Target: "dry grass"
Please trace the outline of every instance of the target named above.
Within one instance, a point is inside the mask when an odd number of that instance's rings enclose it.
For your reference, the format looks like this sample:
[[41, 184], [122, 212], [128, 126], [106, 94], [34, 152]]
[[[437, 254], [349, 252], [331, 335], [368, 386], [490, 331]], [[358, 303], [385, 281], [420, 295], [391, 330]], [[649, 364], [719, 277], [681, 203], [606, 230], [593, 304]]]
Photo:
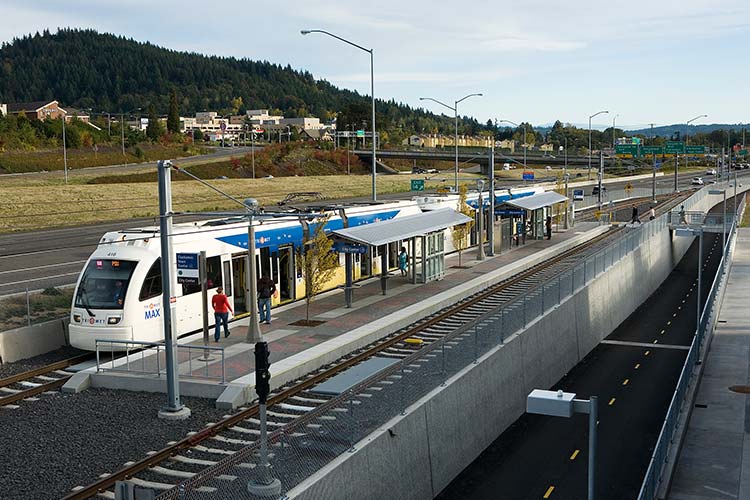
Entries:
[[[42, 292], [30, 294], [29, 299], [30, 319], [32, 324], [38, 323], [62, 317], [69, 313], [73, 292], [73, 288], [59, 289], [50, 288]], [[0, 331], [21, 327], [27, 325], [27, 305], [25, 295], [18, 295], [0, 300]]]
[[[0, 232], [6, 233], [54, 227], [80, 225], [107, 221], [156, 216], [158, 212], [158, 194], [156, 182], [109, 184], [86, 184], [92, 177], [82, 176], [66, 186], [60, 179], [3, 179], [0, 188]], [[240, 200], [249, 197], [257, 198], [262, 205], [272, 205], [284, 198], [288, 192], [319, 191], [328, 199], [371, 195], [371, 177], [364, 175], [335, 175], [331, 176], [280, 177], [269, 179], [232, 179], [208, 181]], [[240, 207], [196, 182], [175, 182], [172, 187], [175, 210], [182, 211], [236, 210]], [[424, 179], [423, 175], [403, 175], [384, 175], [377, 178], [379, 194], [409, 191], [411, 178]], [[426, 181], [426, 189], [433, 189], [447, 183], [441, 178]]]

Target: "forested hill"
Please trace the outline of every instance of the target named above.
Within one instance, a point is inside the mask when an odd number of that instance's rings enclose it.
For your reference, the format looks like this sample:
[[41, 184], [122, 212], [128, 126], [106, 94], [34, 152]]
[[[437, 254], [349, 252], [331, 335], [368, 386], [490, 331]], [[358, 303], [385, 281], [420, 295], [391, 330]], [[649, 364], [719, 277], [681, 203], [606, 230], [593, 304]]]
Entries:
[[[175, 88], [178, 93], [182, 115], [204, 110], [233, 113], [262, 108], [279, 109], [288, 117], [313, 115], [325, 119], [343, 111], [356, 115], [358, 110], [366, 115], [369, 98], [355, 92], [339, 89], [325, 81], [315, 79], [311, 73], [272, 63], [180, 52], [110, 34], [104, 34], [91, 30], [63, 29], [55, 33], [46, 32], [17, 39], [0, 47], [0, 102], [25, 102], [49, 99], [56, 99], [65, 105], [102, 111], [118, 112], [147, 107], [153, 103], [160, 114], [167, 111], [170, 91]], [[428, 132], [443, 130], [450, 131], [451, 121], [392, 101], [378, 103], [378, 115], [383, 115], [383, 127]], [[468, 134], [478, 128], [477, 121], [467, 121], [463, 123]]]

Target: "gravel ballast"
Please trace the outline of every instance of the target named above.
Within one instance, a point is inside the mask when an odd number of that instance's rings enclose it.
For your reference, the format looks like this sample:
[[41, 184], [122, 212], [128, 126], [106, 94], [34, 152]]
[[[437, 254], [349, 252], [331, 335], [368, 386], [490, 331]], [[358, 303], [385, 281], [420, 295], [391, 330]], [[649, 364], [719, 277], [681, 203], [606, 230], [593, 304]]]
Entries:
[[10, 363], [0, 364], [0, 379], [4, 378], [37, 368], [59, 361], [83, 354], [86, 352], [69, 346], [65, 346], [58, 349], [40, 355]]
[[166, 396], [162, 394], [91, 389], [78, 394], [43, 394], [38, 401], [23, 401], [17, 409], [0, 408], [0, 448], [2, 455], [0, 462], [0, 497], [6, 500], [57, 499], [69, 494], [74, 486], [91, 484], [103, 473], [117, 471], [126, 462], [143, 459], [148, 451], [156, 451], [166, 446], [168, 442], [182, 439], [191, 431], [198, 431], [208, 423], [217, 421], [227, 412], [215, 409], [213, 400], [194, 398], [183, 398], [183, 402], [192, 412], [191, 418], [183, 421], [165, 421], [158, 418], [156, 412], [166, 404]]

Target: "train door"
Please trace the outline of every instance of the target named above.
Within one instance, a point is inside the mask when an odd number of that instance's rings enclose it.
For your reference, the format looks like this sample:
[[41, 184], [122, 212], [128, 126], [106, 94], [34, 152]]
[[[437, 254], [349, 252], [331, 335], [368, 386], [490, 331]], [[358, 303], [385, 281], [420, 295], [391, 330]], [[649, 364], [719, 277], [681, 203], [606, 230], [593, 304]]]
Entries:
[[278, 253], [278, 271], [279, 299], [281, 303], [293, 300], [295, 299], [295, 292], [294, 277], [295, 273], [294, 260], [294, 251], [292, 245], [280, 247]]
[[232, 290], [234, 297], [234, 302], [235, 314], [238, 314], [248, 312], [246, 307], [245, 292], [246, 268], [246, 254], [236, 254], [232, 256]]

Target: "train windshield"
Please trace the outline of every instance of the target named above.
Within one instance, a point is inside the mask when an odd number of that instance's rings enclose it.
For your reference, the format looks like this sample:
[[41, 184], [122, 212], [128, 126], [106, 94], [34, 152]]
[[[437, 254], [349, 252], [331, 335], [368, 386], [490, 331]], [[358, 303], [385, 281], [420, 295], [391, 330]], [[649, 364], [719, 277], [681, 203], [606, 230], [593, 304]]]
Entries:
[[133, 272], [137, 264], [137, 261], [131, 261], [104, 259], [94, 259], [88, 263], [78, 287], [75, 302], [76, 307], [95, 309], [122, 309], [128, 286]]

